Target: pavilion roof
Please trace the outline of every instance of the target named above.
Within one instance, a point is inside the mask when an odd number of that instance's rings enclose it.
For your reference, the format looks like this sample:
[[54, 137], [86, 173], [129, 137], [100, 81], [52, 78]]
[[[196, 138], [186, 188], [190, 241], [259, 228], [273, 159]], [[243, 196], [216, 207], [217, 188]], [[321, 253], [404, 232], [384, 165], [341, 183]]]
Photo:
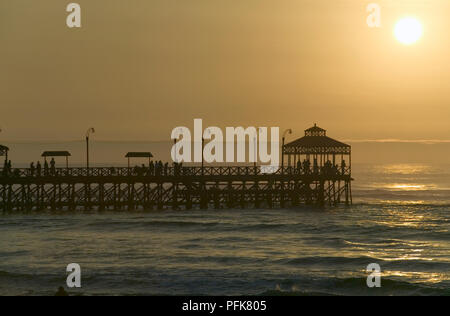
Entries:
[[285, 145], [285, 147], [303, 147], [307, 148], [318, 147], [341, 147], [350, 148], [351, 146], [331, 138], [327, 136], [304, 136]]
[[149, 152], [128, 152], [125, 157], [128, 158], [151, 158], [154, 156]]
[[44, 157], [67, 157], [72, 155], [67, 151], [44, 151], [41, 156]]

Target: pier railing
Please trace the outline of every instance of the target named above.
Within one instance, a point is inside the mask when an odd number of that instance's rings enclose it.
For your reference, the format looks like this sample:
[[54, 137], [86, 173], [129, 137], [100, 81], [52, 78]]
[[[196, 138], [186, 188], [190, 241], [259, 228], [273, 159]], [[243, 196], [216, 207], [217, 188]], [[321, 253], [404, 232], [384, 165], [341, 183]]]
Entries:
[[44, 177], [105, 177], [120, 176], [124, 177], [161, 176], [246, 176], [267, 174], [286, 175], [310, 175], [349, 176], [351, 171], [349, 167], [332, 168], [320, 167], [307, 169], [303, 168], [289, 167], [278, 167], [269, 173], [266, 167], [256, 166], [240, 166], [196, 167], [172, 167], [174, 166], [166, 167], [160, 168], [138, 167], [105, 167], [83, 168], [56, 168], [40, 169], [22, 168], [0, 169], [0, 177], [17, 178]]

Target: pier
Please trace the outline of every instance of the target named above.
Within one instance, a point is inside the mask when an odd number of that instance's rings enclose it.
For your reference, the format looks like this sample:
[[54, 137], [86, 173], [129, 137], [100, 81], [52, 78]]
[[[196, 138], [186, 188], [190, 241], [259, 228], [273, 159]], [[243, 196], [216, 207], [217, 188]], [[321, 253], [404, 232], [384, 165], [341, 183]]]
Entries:
[[[199, 167], [176, 164], [154, 167], [67, 168], [26, 169], [4, 167], [0, 172], [0, 210], [8, 212], [15, 211], [29, 211], [52, 210], [64, 211], [85, 210], [133, 210], [172, 209], [275, 208], [295, 207], [301, 205], [333, 206], [343, 203], [348, 205], [352, 203], [351, 185], [351, 147], [327, 137], [324, 129], [315, 126], [305, 131], [305, 136], [282, 147], [282, 166], [276, 168], [273, 173], [264, 173], [260, 166], [225, 166], [219, 167], [205, 166]], [[287, 165], [283, 165], [286, 157]]]

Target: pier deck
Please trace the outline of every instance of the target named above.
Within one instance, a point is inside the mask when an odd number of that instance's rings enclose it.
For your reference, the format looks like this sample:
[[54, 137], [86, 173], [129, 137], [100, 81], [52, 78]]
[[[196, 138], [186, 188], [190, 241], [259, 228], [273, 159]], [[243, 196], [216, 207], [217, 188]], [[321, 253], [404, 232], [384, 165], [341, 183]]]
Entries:
[[170, 208], [174, 209], [211, 208], [251, 208], [293, 207], [303, 204], [325, 206], [325, 205], [352, 204], [350, 168], [305, 170], [301, 168], [290, 167], [278, 168], [275, 173], [268, 174], [262, 173], [260, 167], [228, 167], [171, 167], [154, 170], [142, 167], [130, 168], [61, 168], [42, 170], [22, 169], [0, 170], [0, 210], [7, 211], [72, 210], [145, 210]]

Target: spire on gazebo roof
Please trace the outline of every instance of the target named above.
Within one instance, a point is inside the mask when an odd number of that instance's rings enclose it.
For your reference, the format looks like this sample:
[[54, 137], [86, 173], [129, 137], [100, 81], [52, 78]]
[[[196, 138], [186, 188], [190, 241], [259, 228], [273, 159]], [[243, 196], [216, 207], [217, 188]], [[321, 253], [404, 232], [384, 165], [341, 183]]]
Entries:
[[326, 130], [319, 127], [314, 122], [314, 126], [305, 130], [305, 136], [326, 136]]

